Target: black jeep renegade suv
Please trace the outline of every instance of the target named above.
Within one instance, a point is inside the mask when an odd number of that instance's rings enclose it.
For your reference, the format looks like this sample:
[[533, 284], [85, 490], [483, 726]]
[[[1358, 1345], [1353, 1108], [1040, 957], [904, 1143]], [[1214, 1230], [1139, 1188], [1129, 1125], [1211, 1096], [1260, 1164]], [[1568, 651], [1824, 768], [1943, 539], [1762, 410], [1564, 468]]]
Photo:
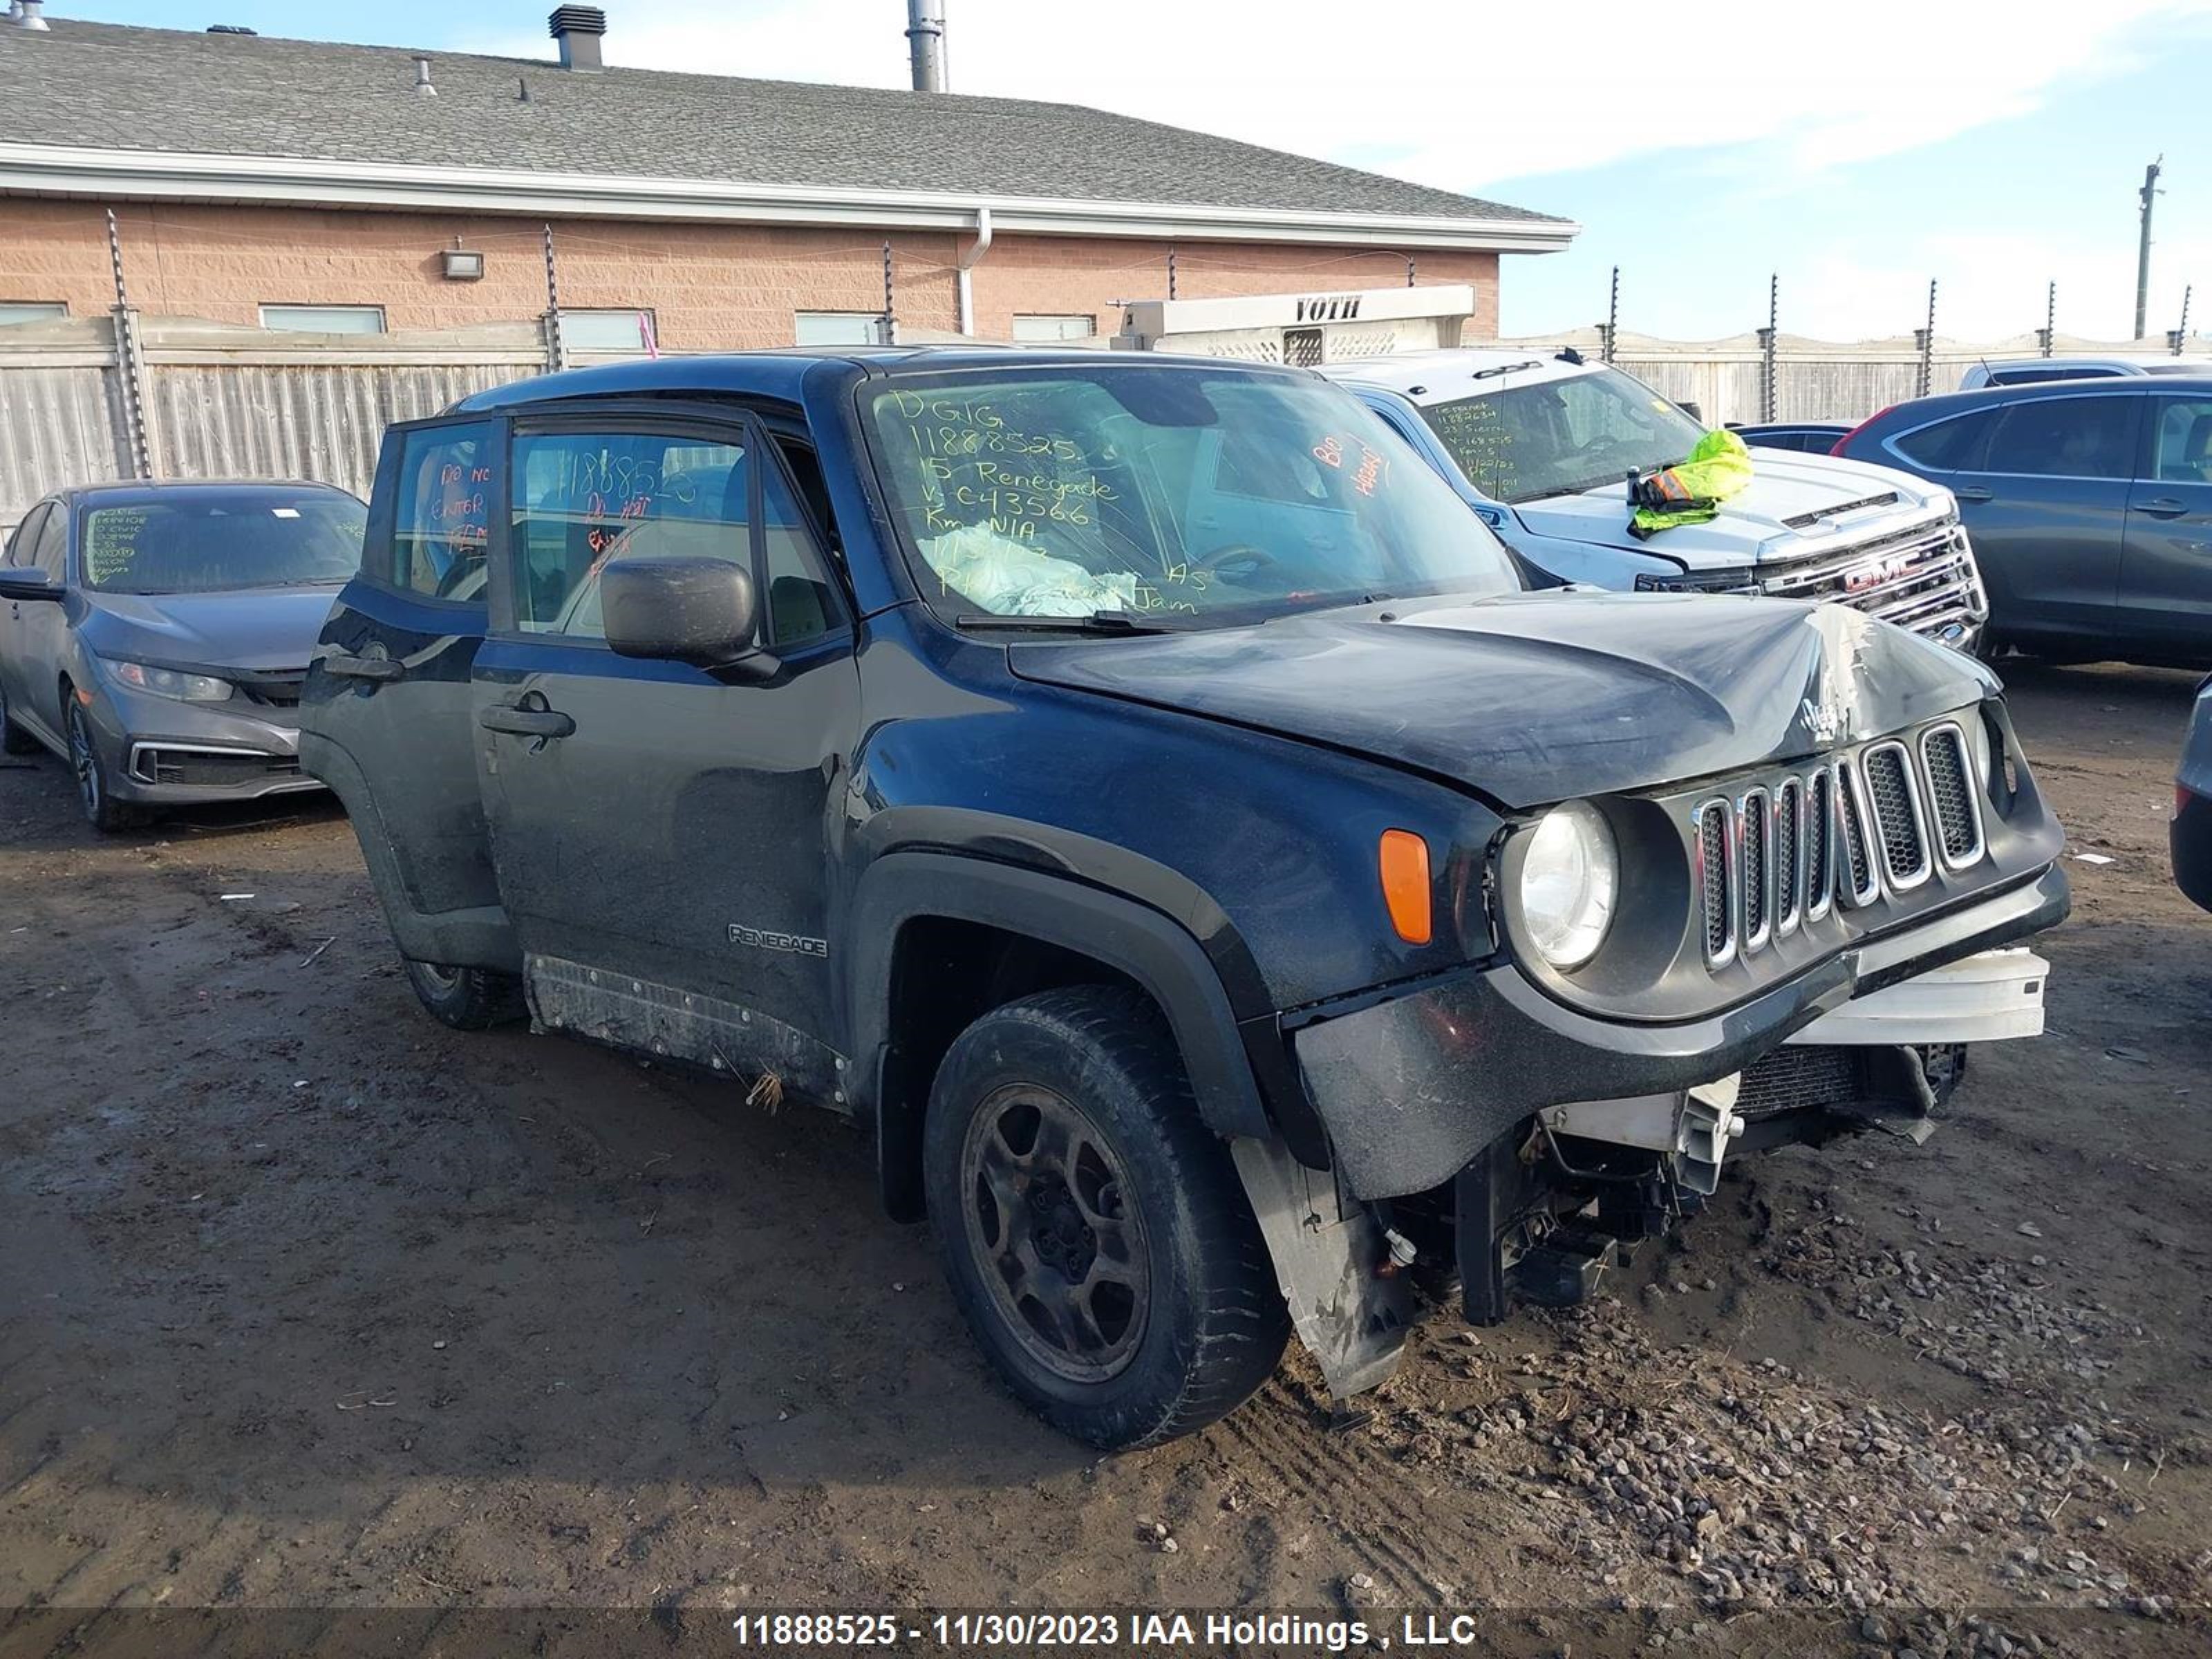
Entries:
[[1016, 1392], [1060, 1427], [1109, 1447], [1156, 1442], [1227, 1413], [1269, 1373], [1293, 1324], [1340, 1395], [1374, 1385], [1395, 1363], [1417, 1280], [1457, 1281], [1468, 1318], [1576, 1297], [1620, 1247], [1698, 1207], [1725, 1152], [1881, 1124], [1920, 1134], [1940, 1102], [1921, 1048], [2038, 1030], [2044, 964], [2012, 944], [2064, 915], [2059, 833], [2021, 756], [1994, 680], [1964, 656], [1847, 610], [1756, 599], [1524, 592], [1510, 557], [1447, 489], [1352, 396], [1306, 374], [1201, 360], [940, 349], [659, 360], [508, 386], [387, 436], [362, 569], [331, 616], [304, 692], [302, 761], [344, 800], [416, 991], [455, 1026], [515, 1018], [727, 1075], [733, 1103], [790, 1093], [867, 1127], [890, 1214], [933, 1223], [960, 1305]]

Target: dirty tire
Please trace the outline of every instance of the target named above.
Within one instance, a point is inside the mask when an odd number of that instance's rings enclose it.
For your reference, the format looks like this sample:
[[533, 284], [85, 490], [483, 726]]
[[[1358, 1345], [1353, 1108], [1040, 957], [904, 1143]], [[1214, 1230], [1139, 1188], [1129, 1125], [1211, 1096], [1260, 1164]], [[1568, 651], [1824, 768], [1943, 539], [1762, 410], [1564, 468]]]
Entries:
[[97, 831], [109, 834], [124, 832], [141, 826], [148, 817], [143, 810], [118, 802], [113, 796], [106, 767], [81, 708], [65, 686], [66, 709], [64, 726], [70, 760], [85, 817]]
[[0, 688], [0, 752], [18, 756], [35, 754], [44, 747], [37, 738], [15, 724], [8, 710], [4, 688]]
[[[1225, 1146], [1201, 1121], [1168, 1026], [1151, 1002], [1132, 990], [1080, 986], [1033, 995], [988, 1012], [957, 1037], [936, 1075], [924, 1136], [924, 1172], [931, 1213], [955, 1297], [977, 1339], [1018, 1397], [1063, 1433], [1109, 1450], [1139, 1448], [1193, 1432], [1233, 1410], [1275, 1370], [1290, 1327], [1261, 1238]], [[1008, 1218], [1025, 1230], [1030, 1264], [1066, 1249], [1066, 1205], [1054, 1202], [1070, 1186], [1088, 1190], [1076, 1208], [1075, 1249], [1094, 1220], [1099, 1255], [1125, 1241], [1141, 1268], [1113, 1297], [1133, 1304], [1125, 1319], [1098, 1312], [1106, 1285], [1090, 1291], [1085, 1334], [1108, 1335], [1089, 1352], [1042, 1358], [1054, 1339], [1015, 1310], [1013, 1297], [1034, 1282], [1048, 1296], [1069, 1284], [1066, 1262], [1030, 1273], [991, 1247], [995, 1190], [1020, 1189], [1023, 1207]], [[1073, 1176], [1055, 1188], [1042, 1127], [1025, 1169], [1012, 1168], [990, 1135], [1036, 1110], [1040, 1123], [1067, 1124], [1079, 1151], [1056, 1161]]]
[[447, 1025], [460, 1030], [481, 1030], [518, 1021], [528, 1012], [519, 976], [479, 968], [447, 966], [406, 959], [405, 966], [408, 980], [425, 1008]]

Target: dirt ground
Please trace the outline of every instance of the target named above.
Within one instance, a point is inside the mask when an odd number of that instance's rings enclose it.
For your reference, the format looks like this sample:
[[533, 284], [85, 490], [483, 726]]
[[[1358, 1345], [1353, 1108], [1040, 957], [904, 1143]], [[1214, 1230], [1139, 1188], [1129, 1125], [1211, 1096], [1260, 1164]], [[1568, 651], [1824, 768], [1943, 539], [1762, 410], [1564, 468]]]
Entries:
[[1365, 1422], [1331, 1425], [1313, 1369], [1296, 1353], [1258, 1398], [1211, 1432], [1150, 1453], [1102, 1462], [1040, 1426], [996, 1388], [942, 1288], [927, 1232], [880, 1218], [861, 1142], [825, 1115], [746, 1109], [726, 1089], [550, 1036], [452, 1034], [417, 1011], [380, 925], [349, 826], [328, 805], [228, 812], [103, 841], [81, 823], [59, 762], [8, 760], [0, 782], [0, 1607], [649, 1607], [666, 1629], [741, 1607], [1151, 1607], [1481, 1609], [1498, 1642], [1556, 1651], [1592, 1613], [1645, 1644], [1709, 1648], [1748, 1609], [1777, 1608], [1869, 1652], [2204, 1651], [2212, 1562], [2209, 1177], [2212, 1179], [2212, 923], [2171, 889], [2164, 836], [2191, 677], [2109, 667], [2016, 672], [2017, 721], [2074, 839], [2075, 917], [2049, 940], [2051, 1034], [1982, 1051], [1944, 1128], [1923, 1147], [1875, 1136], [1735, 1165], [1711, 1212], [1615, 1279], [1596, 1306], [1479, 1334], [1437, 1317]]

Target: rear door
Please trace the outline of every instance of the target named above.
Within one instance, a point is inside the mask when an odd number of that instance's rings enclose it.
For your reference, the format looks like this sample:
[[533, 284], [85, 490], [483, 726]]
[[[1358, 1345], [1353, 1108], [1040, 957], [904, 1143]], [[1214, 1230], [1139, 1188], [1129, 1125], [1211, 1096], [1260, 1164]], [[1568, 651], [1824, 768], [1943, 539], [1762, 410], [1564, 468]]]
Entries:
[[[495, 575], [494, 633], [476, 668], [479, 750], [498, 876], [526, 962], [534, 1005], [547, 1020], [731, 1069], [772, 1071], [830, 1099], [836, 1090], [830, 941], [836, 934], [830, 848], [843, 822], [837, 805], [858, 727], [858, 681], [849, 602], [824, 552], [819, 527], [763, 429], [738, 411], [679, 415], [612, 409], [516, 420], [509, 457], [514, 506]], [[766, 679], [615, 655], [604, 639], [597, 578], [609, 562], [628, 558], [725, 558], [749, 565], [765, 605], [762, 639], [781, 663]]]
[[1956, 493], [1990, 595], [1993, 629], [2027, 638], [2102, 640], [2113, 626], [2141, 398], [2094, 392], [2061, 396], [2028, 394], [2002, 404], [1957, 471], [1943, 479]]
[[487, 628], [489, 550], [504, 512], [504, 422], [471, 416], [405, 423], [388, 428], [381, 453], [360, 572], [338, 597], [308, 672], [301, 708], [302, 764], [337, 791], [354, 821], [373, 879], [404, 954], [440, 964], [514, 968], [518, 962], [496, 887], [476, 769], [470, 673]]
[[2212, 393], [2148, 397], [2142, 467], [2130, 493], [2118, 604], [2122, 622], [2130, 637], [2194, 659], [2212, 659]]

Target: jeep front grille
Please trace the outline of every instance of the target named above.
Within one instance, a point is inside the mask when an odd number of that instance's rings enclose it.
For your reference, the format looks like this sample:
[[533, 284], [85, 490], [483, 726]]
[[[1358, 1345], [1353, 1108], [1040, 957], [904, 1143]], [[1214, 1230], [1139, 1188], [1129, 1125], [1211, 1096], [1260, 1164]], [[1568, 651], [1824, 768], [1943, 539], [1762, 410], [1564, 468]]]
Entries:
[[1825, 918], [1837, 898], [1858, 909], [1917, 887], [1932, 877], [1937, 859], [1954, 872], [1972, 866], [1987, 850], [1967, 738], [1960, 724], [1947, 720], [1910, 738], [1886, 738], [1805, 769], [1750, 781], [1736, 795], [1711, 798], [1695, 808], [1692, 835], [1705, 961], [1716, 969]]

